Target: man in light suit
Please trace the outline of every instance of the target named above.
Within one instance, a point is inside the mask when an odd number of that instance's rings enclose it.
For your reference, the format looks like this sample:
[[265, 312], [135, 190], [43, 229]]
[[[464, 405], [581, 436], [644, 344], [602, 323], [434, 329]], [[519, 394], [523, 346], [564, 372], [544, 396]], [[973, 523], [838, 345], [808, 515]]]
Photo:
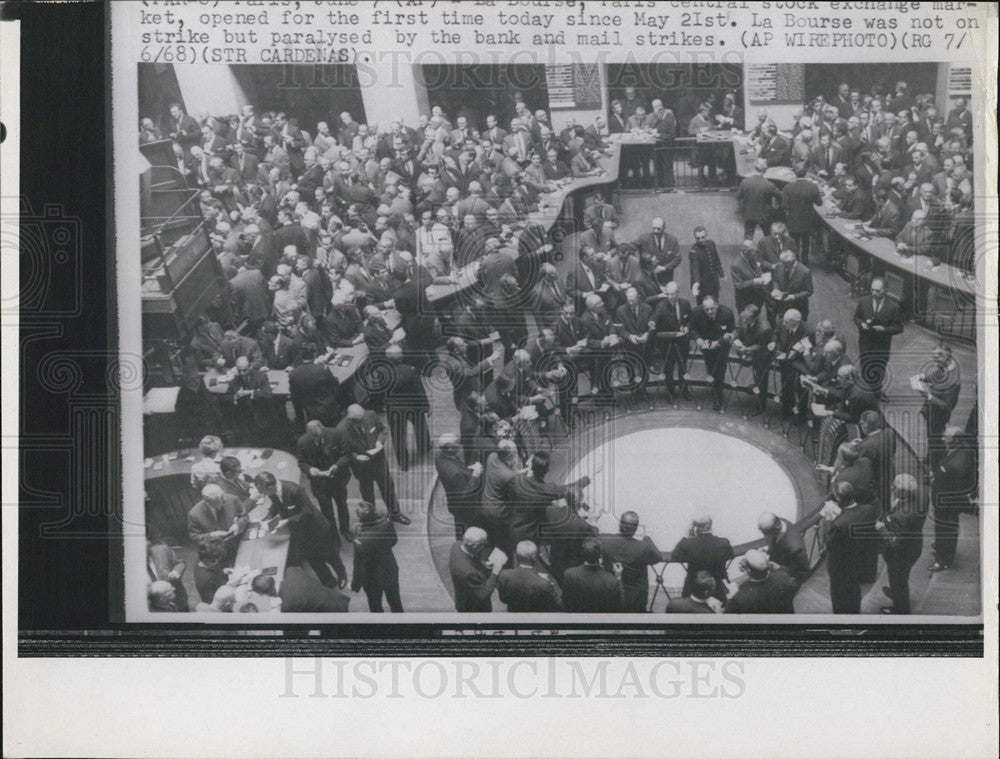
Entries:
[[674, 271], [681, 263], [681, 257], [679, 251], [678, 239], [666, 231], [663, 217], [655, 217], [652, 222], [650, 232], [641, 236], [638, 240], [640, 255], [652, 255], [656, 262], [653, 271], [656, 280], [661, 286], [673, 280]]
[[220, 537], [225, 539], [231, 554], [235, 556], [235, 549], [248, 524], [243, 507], [236, 497], [228, 496], [217, 484], [208, 484], [201, 491], [202, 499], [195, 504], [189, 512], [187, 517], [189, 537], [196, 543], [204, 536]]

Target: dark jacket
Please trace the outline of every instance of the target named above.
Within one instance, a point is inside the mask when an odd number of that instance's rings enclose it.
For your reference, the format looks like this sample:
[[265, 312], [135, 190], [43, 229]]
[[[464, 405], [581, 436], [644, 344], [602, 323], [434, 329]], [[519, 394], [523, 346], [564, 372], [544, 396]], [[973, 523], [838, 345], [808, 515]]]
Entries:
[[785, 212], [788, 230], [791, 234], [795, 234], [811, 232], [815, 227], [815, 207], [822, 205], [822, 197], [817, 186], [811, 180], [800, 178], [787, 185], [782, 192], [782, 206]]
[[[903, 323], [897, 301], [887, 294], [883, 294], [879, 312], [875, 314], [873, 297], [869, 295], [861, 298], [858, 303], [854, 315], [854, 321], [859, 331], [859, 351], [863, 353], [874, 351], [888, 351], [890, 347], [893, 336], [899, 334], [903, 331]], [[869, 327], [882, 326], [884, 330], [876, 331]]]
[[617, 613], [622, 611], [624, 592], [621, 581], [614, 575], [606, 571], [602, 566], [584, 564], [565, 571], [563, 582], [563, 604], [565, 611], [580, 613]]
[[691, 596], [671, 599], [668, 603], [665, 612], [670, 613], [693, 614], [714, 614], [715, 612], [710, 605]]
[[742, 216], [745, 221], [751, 221], [769, 223], [773, 215], [774, 205], [781, 201], [781, 193], [775, 185], [761, 175], [755, 174], [742, 180], [737, 191], [737, 198]]
[[777, 614], [794, 614], [793, 600], [797, 587], [796, 582], [782, 568], [769, 571], [767, 578], [760, 580], [748, 579], [724, 606], [724, 613]]
[[728, 592], [724, 583], [727, 578], [727, 562], [733, 558], [734, 554], [729, 540], [706, 533], [702, 533], [698, 535], [682, 538], [672, 552], [672, 561], [687, 564], [687, 573], [682, 591], [682, 596], [691, 596], [698, 571], [708, 571], [716, 581], [715, 597], [724, 601]]
[[623, 570], [621, 578], [625, 593], [623, 611], [639, 613], [646, 611], [649, 590], [648, 575], [648, 566], [662, 563], [663, 559], [659, 550], [648, 536], [642, 539], [620, 535], [607, 535], [600, 538], [605, 568], [611, 570], [616, 562], [622, 564]]
[[552, 580], [539, 574], [536, 570], [530, 567], [517, 566], [500, 572], [497, 585], [500, 601], [506, 604], [508, 612], [551, 612], [561, 610], [561, 593]]
[[397, 534], [391, 521], [384, 517], [376, 521], [361, 524], [361, 530], [354, 540], [354, 561], [351, 588], [356, 592], [363, 588], [367, 590], [379, 590], [398, 584], [399, 574], [398, 566], [392, 548], [397, 544]]
[[801, 533], [792, 523], [785, 519], [781, 519], [785, 531], [779, 536], [766, 538], [769, 551], [769, 557], [772, 562], [781, 566], [796, 583], [802, 583], [810, 571], [810, 563], [807, 549]]
[[497, 577], [480, 559], [468, 555], [463, 549], [461, 543], [457, 542], [452, 546], [449, 561], [449, 569], [454, 589], [456, 612], [492, 612], [491, 596], [497, 584]]

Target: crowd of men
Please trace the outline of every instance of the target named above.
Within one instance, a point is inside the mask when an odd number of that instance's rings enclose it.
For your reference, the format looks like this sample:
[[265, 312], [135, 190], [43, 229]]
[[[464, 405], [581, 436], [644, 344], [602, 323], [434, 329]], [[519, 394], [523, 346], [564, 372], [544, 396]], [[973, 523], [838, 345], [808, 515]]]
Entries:
[[814, 178], [828, 185], [837, 216], [858, 222], [863, 235], [893, 239], [902, 257], [926, 256], [936, 262], [945, 262], [972, 274], [975, 268], [973, 240], [974, 219], [972, 118], [966, 97], [954, 98], [947, 112], [928, 94], [911, 95], [907, 83], [900, 80], [890, 94], [874, 88], [869, 94], [844, 82], [832, 97], [819, 95], [801, 109], [789, 131], [781, 131], [765, 110], [759, 112], [750, 134], [758, 153], [758, 175], [770, 167], [791, 167], [799, 178], [781, 192], [758, 176], [741, 193], [747, 236], [771, 221], [772, 197], [788, 209], [788, 232], [797, 240], [801, 261], [808, 265], [810, 242], [818, 229], [811, 205], [822, 203]]
[[[286, 114], [259, 114], [249, 105], [237, 116], [196, 120], [174, 105], [168, 135], [143, 120], [141, 140], [172, 139], [178, 169], [199, 193], [202, 212], [228, 283], [227, 302], [214, 304], [183, 349], [188, 373], [178, 411], [231, 445], [293, 447], [312, 495], [265, 472], [249, 483], [232, 457], [204, 454], [211, 465], [188, 523], [204, 575], [201, 609], [345, 610], [348, 573], [340, 555], [342, 538], [354, 548], [353, 590], [365, 589], [371, 611], [402, 610], [393, 524], [410, 524], [400, 508], [386, 449], [391, 444], [400, 470], [410, 465], [409, 426], [418, 459], [430, 453], [428, 381], [439, 367], [447, 377], [461, 425], [438, 441], [435, 464], [456, 532], [450, 565], [458, 611], [488, 611], [494, 585], [511, 610], [644, 611], [648, 600], [647, 567], [663, 560], [649, 538], [637, 539], [638, 516], [624, 513], [617, 536], [600, 536], [579, 514], [585, 482], [551, 483], [545, 436], [591, 396], [612, 400], [622, 387], [642, 391], [652, 373], [661, 372], [668, 396], [691, 397], [687, 367], [697, 355], [708, 370], [713, 409], [722, 411], [729, 359], [737, 357], [753, 371], [756, 414], [768, 409], [770, 372], [779, 375], [781, 411], [805, 419], [814, 400], [844, 425], [879, 431], [882, 378], [892, 336], [904, 325], [896, 304], [876, 277], [854, 316], [861, 346], [857, 368], [846, 356], [843, 336], [827, 318], [807, 327], [812, 286], [806, 232], [794, 226], [796, 202], [785, 199], [786, 222], [751, 218], [768, 232], [758, 243], [748, 238], [731, 272], [736, 310], [719, 302], [725, 273], [715, 244], [700, 226], [688, 255], [691, 299], [683, 298], [673, 273], [682, 261], [678, 242], [659, 217], [639, 240], [617, 243], [617, 211], [598, 191], [588, 200], [578, 259], [562, 278], [544, 231], [525, 221], [542, 196], [576, 177], [599, 173], [606, 124], [553, 129], [546, 113], [519, 104], [508, 131], [489, 115], [481, 125], [450, 118], [436, 107], [414, 129], [396, 121], [383, 131], [342, 114], [335, 130], [322, 121], [310, 135]], [[288, 572], [280, 589], [267, 575], [248, 578], [234, 571], [235, 549], [255, 509], [271, 529], [290, 528], [289, 568], [310, 564], [314, 573]], [[712, 542], [703, 562], [698, 541], [713, 535], [707, 517], [673, 551], [689, 567], [683, 598], [727, 600], [724, 551]], [[735, 593], [730, 611], [753, 611], [765, 603], [788, 611], [804, 570], [777, 560], [772, 542], [770, 555], [749, 554], [741, 563], [748, 582], [780, 585], [783, 591]], [[958, 398], [957, 364], [943, 345], [936, 350], [926, 382], [928, 430], [934, 427], [936, 467], [950, 460], [943, 434]], [[150, 571], [151, 608], [179, 609], [180, 570], [162, 558]], [[369, 352], [349, 388], [340, 385], [326, 365], [339, 351], [363, 344]], [[892, 530], [891, 480], [868, 486], [882, 511], [871, 530]], [[286, 370], [295, 422], [274, 399], [267, 370]], [[226, 374], [230, 381], [220, 403], [205, 389], [204, 372]], [[441, 307], [427, 296], [432, 285], [454, 286], [461, 296]], [[357, 478], [363, 500], [352, 527], [346, 489]], [[760, 130], [762, 158], [769, 163], [775, 142], [766, 118]], [[944, 528], [937, 566], [949, 567], [948, 545], [958, 516]], [[764, 535], [791, 534], [789, 524], [761, 519]], [[830, 501], [849, 514], [851, 493], [833, 488]], [[232, 600], [227, 589], [249, 585], [257, 596]], [[460, 271], [475, 263], [474, 286], [462, 289]], [[827, 122], [829, 107], [811, 116], [817, 131]], [[897, 571], [895, 610], [906, 610]], [[376, 510], [376, 485], [387, 514]]]

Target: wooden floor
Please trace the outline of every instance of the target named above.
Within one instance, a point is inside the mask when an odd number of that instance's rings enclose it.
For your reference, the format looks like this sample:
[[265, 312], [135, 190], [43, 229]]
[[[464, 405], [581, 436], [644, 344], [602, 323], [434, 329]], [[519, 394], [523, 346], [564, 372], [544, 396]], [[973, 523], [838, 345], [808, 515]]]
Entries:
[[[427, 506], [434, 479], [434, 467], [429, 459], [403, 472], [393, 469], [403, 512], [413, 520], [409, 527], [397, 526], [399, 541], [395, 551], [400, 568], [401, 593], [405, 611], [446, 612], [454, 610], [447, 573], [447, 555], [455, 532], [439, 499], [430, 521]], [[626, 194], [621, 197], [621, 222], [616, 235], [620, 242], [630, 241], [649, 230], [652, 217], [663, 216], [667, 230], [679, 239], [683, 262], [675, 274], [683, 295], [689, 294], [690, 278], [687, 261], [695, 226], [704, 225], [718, 246], [725, 271], [736, 256], [742, 237], [742, 224], [737, 215], [734, 192], [644, 195]], [[925, 552], [910, 574], [914, 613], [966, 615], [979, 615], [980, 581], [978, 526], [972, 517], [962, 516], [956, 569], [932, 576], [925, 569], [931, 561], [930, 537], [925, 538]], [[919, 405], [908, 385], [910, 375], [917, 373], [928, 357], [935, 340], [931, 332], [912, 324], [893, 342], [887, 413], [921, 456], [925, 450], [924, 425], [915, 415]], [[852, 320], [855, 304], [846, 281], [818, 266], [813, 269], [815, 292], [811, 305], [811, 322], [828, 317], [846, 333], [849, 355], [856, 356], [857, 342]], [[458, 418], [449, 389], [426, 383], [432, 405], [430, 424], [432, 437], [458, 430]], [[830, 606], [825, 563], [821, 565], [796, 597], [797, 612], [830, 613]], [[963, 392], [953, 418], [963, 423], [972, 404], [975, 357], [972, 350], [959, 346], [955, 353], [963, 371]], [[880, 561], [880, 576], [864, 599], [864, 612], [875, 613], [888, 601], [880, 590], [885, 583], [884, 566]], [[574, 238], [564, 242], [563, 273], [577, 252]], [[363, 593], [352, 596], [350, 611], [368, 611]], [[726, 280], [721, 295], [722, 303], [733, 306], [732, 285]], [[341, 555], [351, 572], [352, 549], [345, 544]], [[361, 497], [353, 480], [348, 494], [352, 504]], [[666, 603], [661, 592], [654, 608], [661, 610]], [[504, 609], [494, 596], [494, 609]], [[928, 518], [927, 534], [934, 529]], [[188, 593], [195, 599], [193, 584]]]

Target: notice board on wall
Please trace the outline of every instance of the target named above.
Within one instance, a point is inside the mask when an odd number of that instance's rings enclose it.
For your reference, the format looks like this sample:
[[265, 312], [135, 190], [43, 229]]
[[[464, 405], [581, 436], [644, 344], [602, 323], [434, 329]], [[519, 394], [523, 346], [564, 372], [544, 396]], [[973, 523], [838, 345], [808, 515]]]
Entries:
[[599, 66], [595, 64], [569, 64], [565, 65], [546, 65], [546, 80], [550, 109], [601, 109], [602, 102]]
[[756, 104], [803, 103], [805, 98], [805, 63], [775, 63], [773, 64], [750, 64], [747, 69], [747, 79], [746, 88], [748, 102]]

